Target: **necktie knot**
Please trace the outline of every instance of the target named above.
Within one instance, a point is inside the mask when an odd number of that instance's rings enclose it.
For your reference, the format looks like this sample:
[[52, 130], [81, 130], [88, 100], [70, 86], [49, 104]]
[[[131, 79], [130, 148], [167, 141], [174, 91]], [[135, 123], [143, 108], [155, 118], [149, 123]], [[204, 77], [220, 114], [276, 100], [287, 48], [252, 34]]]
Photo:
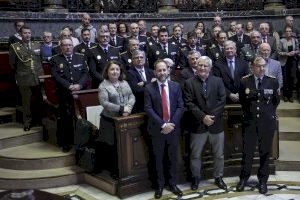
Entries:
[[104, 52], [106, 55], [108, 52], [108, 51], [105, 47]]
[[164, 89], [165, 85], [166, 84], [161, 84], [161, 88]]
[[258, 80], [257, 89], [261, 89], [262, 85], [262, 81], [261, 78], [256, 79]]
[[67, 56], [66, 58], [68, 59], [66, 60], [70, 62], [72, 58], [70, 57], [72, 56]]

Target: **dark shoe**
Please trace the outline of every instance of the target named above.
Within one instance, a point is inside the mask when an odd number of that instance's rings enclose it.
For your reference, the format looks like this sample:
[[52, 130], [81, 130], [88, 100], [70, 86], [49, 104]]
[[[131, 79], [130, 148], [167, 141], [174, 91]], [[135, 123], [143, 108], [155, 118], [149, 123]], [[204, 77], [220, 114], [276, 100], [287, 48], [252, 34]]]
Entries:
[[222, 177], [217, 177], [219, 178], [215, 178], [215, 183], [220, 189], [227, 190], [227, 186], [223, 180]]
[[191, 190], [197, 190], [199, 185], [199, 178], [197, 177], [193, 177], [192, 179], [191, 186]]
[[292, 103], [293, 103], [293, 99], [291, 98], [289, 98], [288, 101]]
[[245, 179], [240, 179], [239, 183], [237, 184], [236, 189], [237, 192], [241, 192], [245, 190], [244, 189], [247, 183], [247, 180]]
[[62, 152], [66, 153], [70, 151], [71, 150], [71, 146], [65, 145], [67, 146], [63, 146], [62, 148]]
[[154, 195], [155, 199], [160, 199], [162, 195], [163, 191], [163, 187], [158, 188], [156, 191], [155, 189], [155, 194]]
[[176, 195], [181, 197], [183, 194], [183, 192], [175, 185], [171, 185], [170, 187], [170, 191]]
[[27, 124], [25, 126], [24, 124], [23, 130], [26, 131], [30, 131], [30, 126], [31, 125]]
[[113, 180], [118, 180], [119, 178], [119, 177], [118, 173], [114, 172], [111, 172], [110, 174], [111, 178], [115, 179]]
[[267, 184], [265, 183], [260, 183], [258, 187], [259, 187], [258, 190], [259, 188], [259, 193], [262, 194], [266, 194], [268, 191]]

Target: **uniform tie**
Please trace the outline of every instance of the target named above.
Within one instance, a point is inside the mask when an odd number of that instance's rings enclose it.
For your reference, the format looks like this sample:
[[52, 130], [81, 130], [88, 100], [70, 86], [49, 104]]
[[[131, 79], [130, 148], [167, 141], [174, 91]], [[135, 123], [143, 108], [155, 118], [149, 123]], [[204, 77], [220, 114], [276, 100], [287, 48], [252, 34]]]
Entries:
[[167, 100], [167, 96], [165, 88], [165, 84], [161, 84], [161, 92], [162, 104], [163, 116], [163, 120], [166, 122], [168, 122], [170, 117], [169, 113]]
[[113, 46], [116, 46], [116, 43], [114, 37], [111, 38], [111, 39]]
[[105, 47], [104, 52], [106, 55], [108, 52], [108, 51]]
[[263, 37], [263, 43], [267, 43], [267, 38], [265, 37]]
[[262, 89], [262, 85], [261, 78], [256, 79], [258, 80], [257, 88], [258, 90]]
[[242, 38], [240, 37], [238, 37], [238, 41], [241, 42], [242, 42]]
[[167, 47], [164, 43], [163, 47], [163, 51], [167, 54]]

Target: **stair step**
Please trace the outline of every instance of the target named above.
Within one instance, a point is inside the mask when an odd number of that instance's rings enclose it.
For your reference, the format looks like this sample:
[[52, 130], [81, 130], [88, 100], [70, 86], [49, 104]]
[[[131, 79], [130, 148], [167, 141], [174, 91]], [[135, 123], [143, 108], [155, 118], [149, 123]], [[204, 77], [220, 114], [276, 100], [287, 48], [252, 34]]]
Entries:
[[300, 171], [300, 161], [281, 161], [279, 160], [275, 162], [276, 167], [276, 171]]
[[26, 133], [23, 129], [23, 127], [21, 124], [12, 122], [12, 123], [1, 124], [0, 127], [0, 149], [8, 148], [17, 146], [27, 144], [34, 142], [41, 141], [42, 139], [42, 127], [32, 127], [30, 131], [26, 131]]
[[281, 101], [278, 107], [277, 111], [277, 115], [280, 117], [300, 117], [300, 104], [297, 102], [296, 101], [293, 103]]
[[63, 167], [70, 166], [75, 164], [75, 160], [74, 151], [66, 153], [61, 152], [59, 148], [53, 145], [49, 144], [45, 142], [37, 142], [29, 144], [8, 148], [0, 150], [0, 166], [3, 168], [19, 170], [32, 170], [43, 169], [58, 168]]
[[300, 117], [279, 117], [279, 132], [280, 132], [279, 136], [281, 141], [284, 140], [299, 141], [300, 139]]
[[16, 170], [6, 169], [0, 168], [0, 189], [22, 189], [26, 188], [37, 189], [46, 188], [57, 187], [75, 184], [81, 183], [84, 179], [84, 171], [80, 168], [76, 166], [72, 166], [68, 167], [43, 170]]
[[5, 123], [12, 122], [16, 121], [16, 109], [11, 107], [2, 107], [4, 108], [0, 108], [0, 123]]
[[300, 141], [279, 141], [279, 156], [278, 160], [281, 161], [299, 161], [300, 163]]

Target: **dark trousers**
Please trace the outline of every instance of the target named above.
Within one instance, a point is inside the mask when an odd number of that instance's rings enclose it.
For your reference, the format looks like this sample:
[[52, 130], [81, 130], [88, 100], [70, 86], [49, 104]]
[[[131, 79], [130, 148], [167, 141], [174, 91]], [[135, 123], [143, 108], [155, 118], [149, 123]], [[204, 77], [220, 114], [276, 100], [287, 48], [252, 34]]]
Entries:
[[242, 167], [240, 177], [242, 179], [246, 179], [246, 180], [250, 177], [251, 173], [253, 158], [256, 147], [256, 144], [258, 144], [260, 161], [260, 164], [257, 175], [259, 181], [265, 183], [267, 182], [269, 175], [269, 157], [270, 157], [273, 138], [276, 127], [276, 118], [266, 120], [262, 119], [245, 120], [243, 123], [243, 148]]
[[58, 92], [59, 100], [58, 116], [57, 123], [57, 134], [56, 132], [57, 138], [57, 142], [60, 147], [67, 146], [73, 145], [74, 141], [74, 125], [73, 125], [75, 117], [74, 99], [70, 91], [63, 90]]
[[157, 181], [158, 187], [164, 187], [165, 183], [164, 170], [163, 162], [164, 164], [164, 158], [165, 154], [166, 154], [168, 166], [167, 171], [168, 171], [169, 185], [176, 185], [177, 183], [176, 170], [177, 172], [177, 162], [179, 143], [179, 135], [178, 135], [174, 133], [169, 133], [171, 134], [165, 135], [153, 136], [151, 137], [153, 153], [154, 155], [155, 168], [157, 177]]
[[22, 100], [23, 116], [23, 121], [24, 125], [31, 125], [34, 116], [36, 123], [40, 123], [43, 116], [42, 112], [43, 108], [42, 107], [43, 101], [41, 91], [41, 89], [39, 85], [35, 86], [19, 86], [19, 90], [21, 95]]
[[282, 67], [283, 83], [283, 96], [288, 98], [292, 98], [293, 96], [293, 90], [294, 90], [297, 77], [298, 71], [299, 71], [297, 68], [297, 61], [293, 58], [288, 58], [288, 59], [285, 66]]

